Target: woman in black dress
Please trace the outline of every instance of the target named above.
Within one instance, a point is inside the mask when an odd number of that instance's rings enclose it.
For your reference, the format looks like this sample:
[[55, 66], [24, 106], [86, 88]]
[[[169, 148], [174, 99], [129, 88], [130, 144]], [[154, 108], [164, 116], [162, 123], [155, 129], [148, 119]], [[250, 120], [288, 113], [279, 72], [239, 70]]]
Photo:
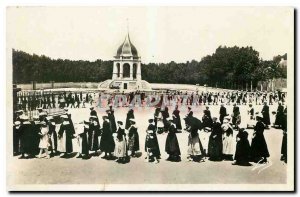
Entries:
[[156, 107], [155, 109], [154, 116], [155, 130], [155, 133], [157, 129], [157, 125], [158, 117], [160, 113], [160, 107]]
[[170, 120], [170, 127], [169, 125], [168, 131], [169, 131], [166, 139], [165, 150], [169, 155], [167, 161], [173, 161], [177, 162], [181, 161], [180, 154], [181, 156], [181, 154], [177, 138], [176, 133], [176, 127], [175, 122], [174, 120]]
[[284, 108], [281, 103], [280, 101], [278, 104], [278, 105], [275, 121], [275, 125], [279, 125], [277, 126], [281, 127], [283, 126], [284, 118]]
[[153, 162], [158, 163], [161, 155], [160, 152], [160, 150], [157, 138], [155, 131], [154, 119], [149, 119], [149, 124], [146, 131], [147, 133], [145, 143], [145, 152], [147, 153], [147, 157], [145, 158], [147, 162]]
[[135, 125], [135, 121], [134, 119], [130, 119], [130, 126], [128, 130], [128, 151], [131, 151], [130, 156], [135, 157], [136, 155], [135, 156], [136, 151], [140, 150], [139, 149], [139, 135], [137, 129], [137, 127]]
[[84, 121], [83, 124], [81, 123], [77, 126], [76, 130], [78, 142], [79, 144], [79, 150], [77, 158], [87, 159], [89, 154], [88, 140], [87, 135], [89, 131], [89, 126], [90, 122], [88, 121]]
[[147, 154], [146, 161], [147, 162], [154, 162], [156, 165], [159, 161], [160, 156], [160, 152], [159, 147], [156, 135], [153, 130], [147, 130], [147, 132], [145, 144], [145, 150]]
[[217, 118], [214, 117], [213, 120], [212, 126], [212, 130], [209, 138], [208, 149], [208, 154], [209, 160], [214, 161], [221, 161], [222, 159], [222, 132], [221, 123], [217, 122]]
[[249, 163], [250, 157], [250, 145], [248, 139], [248, 135], [247, 131], [246, 131], [242, 128], [240, 128], [238, 133], [236, 137], [237, 144], [236, 144], [235, 161], [233, 164], [233, 165], [250, 166], [252, 165]]
[[99, 141], [98, 137], [100, 136], [100, 125], [98, 125], [98, 118], [95, 116], [91, 116], [90, 118], [90, 122], [88, 134], [88, 139], [89, 149], [90, 151], [94, 151], [94, 156], [97, 156], [97, 152], [99, 149]]
[[129, 109], [128, 113], [127, 114], [125, 128], [125, 129], [129, 130], [128, 129], [130, 126], [130, 119], [134, 119], [134, 110], [133, 109]]
[[100, 142], [100, 150], [106, 154], [101, 158], [105, 159], [110, 158], [112, 157], [111, 153], [113, 152], [115, 147], [115, 143], [112, 134], [112, 132], [108, 118], [108, 116], [103, 116], [103, 130]]
[[262, 117], [261, 116], [257, 116], [257, 122], [254, 128], [254, 136], [252, 140], [251, 149], [251, 155], [252, 161], [257, 162], [263, 163], [267, 162], [267, 157], [270, 157], [267, 145], [264, 136], [263, 132], [264, 134], [265, 125], [262, 121]]
[[70, 119], [67, 115], [63, 115], [62, 117], [64, 120], [60, 127], [58, 134], [58, 138], [60, 142], [60, 146], [59, 151], [61, 153], [61, 157], [73, 152], [73, 148], [72, 139], [74, 134], [74, 129], [71, 124], [69, 120]]
[[181, 132], [182, 128], [180, 116], [180, 110], [179, 112], [178, 107], [177, 104], [174, 111], [173, 112], [173, 116], [172, 114], [174, 122], [175, 123], [177, 132]]
[[262, 119], [263, 124], [264, 122], [265, 128], [269, 128], [270, 122], [269, 105], [268, 107], [267, 102], [264, 102], [264, 104], [263, 108], [261, 112], [263, 116]]
[[108, 109], [110, 110], [106, 110], [107, 115], [109, 122], [112, 133], [115, 133], [117, 129], [115, 118], [114, 114], [114, 110], [112, 109]]
[[287, 163], [287, 108], [285, 108], [284, 111], [282, 124], [283, 136], [282, 140], [281, 153], [281, 161], [285, 161], [283, 162]]

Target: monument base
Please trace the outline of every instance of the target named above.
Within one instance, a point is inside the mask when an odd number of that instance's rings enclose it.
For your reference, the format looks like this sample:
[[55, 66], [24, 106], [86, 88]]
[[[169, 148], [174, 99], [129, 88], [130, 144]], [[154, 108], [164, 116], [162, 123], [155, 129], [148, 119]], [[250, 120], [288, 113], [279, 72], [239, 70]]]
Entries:
[[103, 82], [102, 82], [98, 85], [98, 89], [103, 90], [117, 90], [126, 92], [129, 91], [138, 91], [136, 90], [145, 91], [150, 91], [152, 90], [150, 85], [147, 81], [143, 80], [122, 79], [113, 79], [115, 80], [110, 79]]

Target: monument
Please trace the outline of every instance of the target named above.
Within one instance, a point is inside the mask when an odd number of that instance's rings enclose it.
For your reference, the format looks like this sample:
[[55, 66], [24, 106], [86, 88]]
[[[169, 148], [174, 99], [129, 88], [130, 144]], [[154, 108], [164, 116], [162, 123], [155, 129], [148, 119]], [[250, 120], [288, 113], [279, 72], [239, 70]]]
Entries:
[[113, 69], [112, 78], [100, 83], [97, 89], [105, 90], [109, 89], [112, 90], [114, 89], [126, 92], [129, 91], [134, 91], [138, 90], [143, 91], [148, 91], [152, 89], [150, 85], [147, 81], [142, 80], [141, 65], [141, 58], [138, 54], [136, 47], [132, 43], [128, 32], [127, 34], [124, 41], [119, 47], [113, 61]]

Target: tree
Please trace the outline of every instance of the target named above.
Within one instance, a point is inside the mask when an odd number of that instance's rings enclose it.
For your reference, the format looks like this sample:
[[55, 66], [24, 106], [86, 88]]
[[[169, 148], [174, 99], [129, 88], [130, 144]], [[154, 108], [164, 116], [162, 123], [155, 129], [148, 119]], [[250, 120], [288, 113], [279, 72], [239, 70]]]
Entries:
[[[278, 65], [282, 56], [266, 61], [259, 58], [259, 53], [251, 47], [233, 47], [219, 46], [212, 55], [208, 55], [204, 57], [199, 61], [194, 60], [183, 63], [177, 63], [173, 61], [166, 63], [150, 63], [141, 65], [142, 73], [142, 78], [152, 83], [167, 83], [196, 84], [214, 86], [225, 88], [233, 88], [240, 84], [240, 88], [253, 82], [254, 86], [261, 80], [280, 77], [286, 77], [286, 70]], [[88, 61], [80, 60], [76, 61], [64, 59], [52, 59], [43, 55], [39, 56], [34, 54], [32, 55], [21, 51], [13, 50], [13, 83], [30, 83], [31, 81], [44, 82], [48, 82], [52, 81], [59, 82], [100, 82], [111, 78], [113, 66], [113, 61], [104, 61], [100, 59], [93, 61]]]

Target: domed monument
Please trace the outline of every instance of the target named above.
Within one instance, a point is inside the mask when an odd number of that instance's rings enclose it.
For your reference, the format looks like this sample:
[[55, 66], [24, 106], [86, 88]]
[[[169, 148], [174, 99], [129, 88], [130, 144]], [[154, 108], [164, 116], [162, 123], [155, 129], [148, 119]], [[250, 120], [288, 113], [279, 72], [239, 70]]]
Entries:
[[148, 90], [152, 90], [150, 85], [146, 80], [142, 80], [141, 69], [141, 58], [138, 54], [136, 47], [132, 43], [130, 39], [129, 32], [127, 34], [124, 41], [119, 47], [115, 56], [114, 57], [112, 79], [107, 80], [99, 84], [98, 89], [117, 89], [123, 91]]

